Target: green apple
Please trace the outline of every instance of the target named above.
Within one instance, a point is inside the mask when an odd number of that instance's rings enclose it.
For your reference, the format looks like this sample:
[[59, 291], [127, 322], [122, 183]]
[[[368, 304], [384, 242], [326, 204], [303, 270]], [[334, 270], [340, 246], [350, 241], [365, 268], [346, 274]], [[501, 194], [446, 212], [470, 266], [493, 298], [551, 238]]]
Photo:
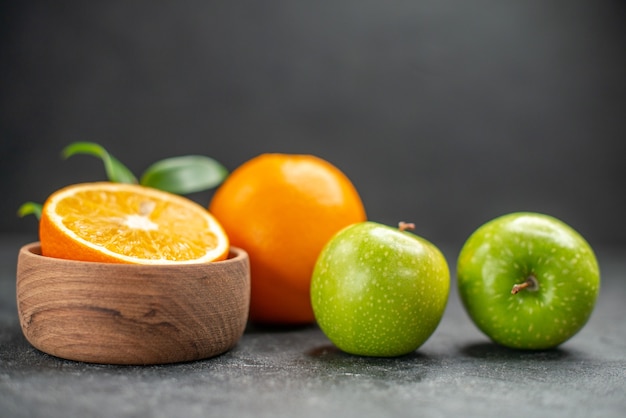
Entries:
[[478, 228], [468, 239], [461, 250], [457, 264], [457, 274], [459, 294], [466, 310], [476, 326], [496, 343], [515, 349], [547, 349], [555, 347], [566, 341], [582, 328], [592, 313], [600, 289], [600, 272], [594, 252], [585, 239], [576, 231], [558, 219], [543, 214], [518, 212], [498, 217]]
[[399, 229], [372, 222], [362, 222], [347, 227], [337, 233], [322, 250], [314, 269], [311, 286], [311, 300], [317, 323], [328, 338], [340, 349], [350, 354], [381, 357], [399, 356], [412, 352], [422, 345], [436, 329], [443, 315], [448, 299], [450, 284], [450, 274], [446, 260], [438, 248], [426, 240], [405, 230], [414, 225], [401, 223]]

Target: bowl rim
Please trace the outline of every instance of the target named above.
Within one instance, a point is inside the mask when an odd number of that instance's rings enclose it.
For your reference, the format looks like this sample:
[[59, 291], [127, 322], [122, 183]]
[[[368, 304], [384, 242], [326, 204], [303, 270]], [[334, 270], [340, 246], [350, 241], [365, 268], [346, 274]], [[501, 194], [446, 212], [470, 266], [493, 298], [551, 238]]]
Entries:
[[41, 254], [41, 246], [40, 241], [35, 241], [22, 246], [19, 251], [18, 257], [25, 258], [59, 266], [63, 265], [68, 266], [80, 266], [89, 265], [95, 267], [115, 269], [144, 269], [148, 268], [152, 269], [156, 268], [163, 269], [196, 269], [200, 266], [224, 266], [231, 264], [239, 263], [249, 257], [246, 251], [242, 248], [230, 245], [229, 250], [229, 254], [227, 258], [223, 260], [201, 263], [186, 263], [174, 264], [170, 263], [166, 264], [143, 264], [115, 263], [97, 262], [48, 257]]

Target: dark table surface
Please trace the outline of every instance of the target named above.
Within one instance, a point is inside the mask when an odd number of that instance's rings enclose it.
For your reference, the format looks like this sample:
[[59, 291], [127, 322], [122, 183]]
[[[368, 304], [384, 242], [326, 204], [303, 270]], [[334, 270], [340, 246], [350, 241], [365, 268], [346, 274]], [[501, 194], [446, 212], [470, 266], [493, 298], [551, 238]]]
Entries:
[[[59, 359], [42, 353], [30, 346], [23, 336], [17, 318], [15, 295], [15, 274], [17, 254], [20, 246], [32, 240], [27, 237], [0, 237], [0, 417], [209, 417], [381, 417], [386, 416], [479, 417], [623, 417], [626, 408], [626, 250], [602, 249], [597, 251], [603, 275], [602, 289], [596, 309], [585, 328], [558, 349], [541, 352], [512, 351], [493, 345], [471, 323], [461, 306], [453, 283], [448, 307], [439, 328], [419, 350], [407, 356], [392, 359], [364, 358], [347, 355], [335, 349], [316, 326], [282, 329], [263, 329], [250, 327], [234, 349], [218, 357], [190, 363], [154, 366], [115, 366], [87, 364]], [[454, 251], [445, 252], [453, 270]]]

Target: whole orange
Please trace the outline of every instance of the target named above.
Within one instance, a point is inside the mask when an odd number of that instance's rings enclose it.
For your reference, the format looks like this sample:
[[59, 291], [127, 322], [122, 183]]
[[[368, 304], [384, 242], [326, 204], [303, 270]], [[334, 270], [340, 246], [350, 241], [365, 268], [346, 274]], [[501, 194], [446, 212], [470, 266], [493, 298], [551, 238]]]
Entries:
[[311, 155], [262, 154], [246, 162], [233, 171], [216, 191], [208, 209], [223, 226], [232, 244], [246, 250], [250, 256], [251, 270], [251, 295], [250, 320], [257, 323], [296, 324], [315, 322], [310, 300], [310, 282], [315, 263], [323, 247], [336, 232], [348, 225], [366, 220], [366, 213], [358, 192], [345, 174], [329, 162]]

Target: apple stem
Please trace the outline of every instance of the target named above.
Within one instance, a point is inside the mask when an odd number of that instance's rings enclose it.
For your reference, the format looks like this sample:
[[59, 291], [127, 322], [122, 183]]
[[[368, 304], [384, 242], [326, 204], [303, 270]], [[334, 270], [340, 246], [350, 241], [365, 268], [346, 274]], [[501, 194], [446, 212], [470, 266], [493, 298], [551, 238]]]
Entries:
[[400, 231], [404, 231], [408, 229], [410, 230], [414, 230], [415, 228], [415, 224], [413, 223], [408, 223], [401, 221], [398, 225]]
[[523, 283], [517, 284], [514, 285], [511, 291], [511, 294], [516, 294], [522, 290], [526, 289], [529, 291], [537, 291], [539, 287], [538, 281], [537, 280], [535, 276], [531, 274], [527, 278]]

